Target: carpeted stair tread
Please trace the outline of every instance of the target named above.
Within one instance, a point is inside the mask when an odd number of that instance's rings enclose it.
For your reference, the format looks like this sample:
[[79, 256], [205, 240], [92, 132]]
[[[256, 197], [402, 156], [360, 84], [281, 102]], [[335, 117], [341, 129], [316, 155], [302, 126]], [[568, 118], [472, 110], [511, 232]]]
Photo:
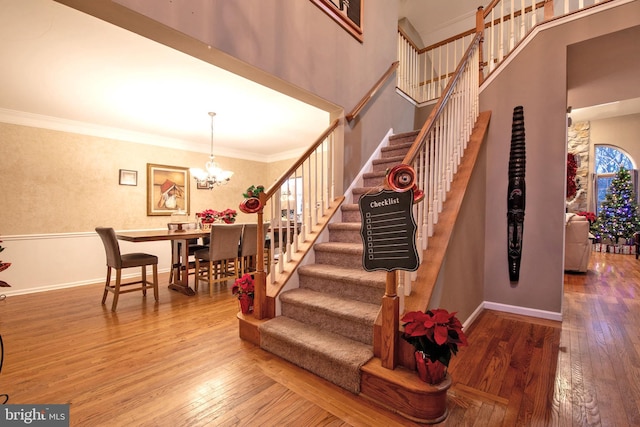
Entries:
[[386, 271], [365, 272], [362, 268], [345, 267], [323, 264], [310, 264], [298, 268], [300, 287], [320, 292], [330, 293], [335, 296], [380, 305], [383, 296], [385, 291], [386, 279]]
[[354, 322], [360, 322], [364, 324], [370, 324], [371, 329], [381, 306], [354, 300], [341, 298], [329, 293], [317, 292], [309, 289], [301, 288], [297, 288], [286, 292], [281, 295], [281, 302], [284, 304], [289, 304], [306, 307], [306, 312], [318, 312], [320, 311], [330, 313], [336, 317]]
[[360, 268], [351, 268], [325, 265], [321, 264], [310, 264], [299, 267], [298, 271], [300, 275], [310, 275], [331, 280], [339, 280], [346, 285], [351, 285], [355, 284], [384, 289], [386, 282], [386, 271], [377, 271], [369, 272], [365, 271]]
[[407, 142], [403, 142], [390, 145], [382, 148], [380, 154], [382, 158], [394, 157], [399, 156], [405, 156], [413, 144], [412, 140]]
[[359, 223], [346, 222], [337, 222], [328, 224], [329, 231], [347, 231], [360, 230], [361, 226]]
[[370, 346], [295, 320], [283, 316], [279, 316], [264, 323], [259, 326], [262, 348], [314, 373], [354, 393], [359, 393], [360, 387], [360, 368], [373, 357], [373, 350]]
[[326, 242], [324, 243], [318, 243], [314, 245], [315, 259], [315, 263], [336, 266], [349, 267], [362, 266], [364, 249], [363, 248], [362, 242], [357, 243], [343, 242]]
[[339, 223], [330, 223], [328, 227], [330, 234], [330, 240], [334, 242], [359, 243], [362, 243], [361, 228], [361, 223], [357, 222], [341, 222]]
[[347, 254], [363, 254], [363, 247], [362, 242], [357, 243], [339, 242], [324, 242], [322, 243], [318, 243], [313, 246], [316, 251], [337, 252]]
[[353, 200], [358, 199], [363, 195], [368, 194], [375, 194], [381, 192], [383, 189], [383, 185], [378, 185], [380, 186], [370, 186], [356, 187], [352, 189]]
[[394, 156], [390, 157], [382, 158], [372, 160], [372, 163], [374, 166], [378, 164], [396, 163], [400, 163], [404, 160], [404, 156]]
[[414, 141], [418, 134], [419, 134], [420, 130], [412, 130], [414, 131], [410, 131], [396, 134], [390, 136], [389, 139], [389, 144], [395, 144], [402, 143], [406, 141]]
[[342, 204], [341, 209], [342, 221], [345, 222], [357, 223], [361, 223], [361, 215], [358, 204], [354, 203], [355, 204]]

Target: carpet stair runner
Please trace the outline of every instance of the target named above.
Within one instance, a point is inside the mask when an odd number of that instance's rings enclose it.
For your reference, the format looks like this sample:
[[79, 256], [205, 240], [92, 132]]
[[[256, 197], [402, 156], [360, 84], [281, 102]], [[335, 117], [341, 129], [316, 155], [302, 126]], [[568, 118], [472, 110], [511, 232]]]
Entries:
[[[260, 344], [262, 348], [356, 394], [360, 392], [360, 368], [373, 357], [373, 336], [374, 322], [378, 314], [385, 287], [386, 271], [366, 272], [362, 266], [363, 249], [360, 234], [360, 213], [357, 203], [341, 206], [342, 222], [329, 224], [329, 242], [314, 244], [315, 263], [298, 268], [299, 288], [286, 291], [279, 295], [283, 314], [260, 325]], [[378, 191], [382, 185], [386, 170], [401, 162], [419, 132], [415, 131], [390, 137], [389, 146], [382, 148], [380, 158], [373, 161], [372, 171], [363, 175], [363, 187], [353, 189], [353, 201], [370, 191]]]

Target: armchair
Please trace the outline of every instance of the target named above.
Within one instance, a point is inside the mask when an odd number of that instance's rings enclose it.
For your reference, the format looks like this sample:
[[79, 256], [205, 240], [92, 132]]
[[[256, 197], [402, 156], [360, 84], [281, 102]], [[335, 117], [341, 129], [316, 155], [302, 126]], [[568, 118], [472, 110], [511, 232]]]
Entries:
[[587, 270], [592, 248], [592, 242], [589, 229], [590, 225], [589, 221], [583, 216], [578, 215], [571, 213], [567, 213], [565, 220], [565, 242], [564, 265], [565, 271], [587, 272]]

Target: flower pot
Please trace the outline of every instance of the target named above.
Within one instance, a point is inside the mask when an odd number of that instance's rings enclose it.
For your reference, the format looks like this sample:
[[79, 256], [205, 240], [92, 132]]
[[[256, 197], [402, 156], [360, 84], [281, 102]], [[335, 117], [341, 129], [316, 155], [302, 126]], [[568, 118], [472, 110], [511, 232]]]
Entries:
[[446, 375], [446, 366], [442, 363], [438, 361], [433, 362], [421, 351], [414, 352], [418, 374], [421, 380], [429, 384], [438, 384], [443, 381]]
[[254, 298], [246, 294], [243, 294], [239, 296], [239, 300], [241, 311], [244, 314], [249, 314], [253, 312], [254, 303]]

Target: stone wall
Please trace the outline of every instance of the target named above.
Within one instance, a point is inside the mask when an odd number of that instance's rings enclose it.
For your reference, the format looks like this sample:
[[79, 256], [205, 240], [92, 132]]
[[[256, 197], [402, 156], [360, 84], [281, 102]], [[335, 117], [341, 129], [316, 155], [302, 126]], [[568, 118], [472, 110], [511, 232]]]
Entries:
[[568, 130], [568, 152], [575, 155], [578, 167], [576, 174], [576, 182], [577, 192], [575, 196], [567, 200], [567, 211], [571, 212], [588, 211], [589, 179], [590, 139], [590, 122], [579, 122], [571, 125]]

